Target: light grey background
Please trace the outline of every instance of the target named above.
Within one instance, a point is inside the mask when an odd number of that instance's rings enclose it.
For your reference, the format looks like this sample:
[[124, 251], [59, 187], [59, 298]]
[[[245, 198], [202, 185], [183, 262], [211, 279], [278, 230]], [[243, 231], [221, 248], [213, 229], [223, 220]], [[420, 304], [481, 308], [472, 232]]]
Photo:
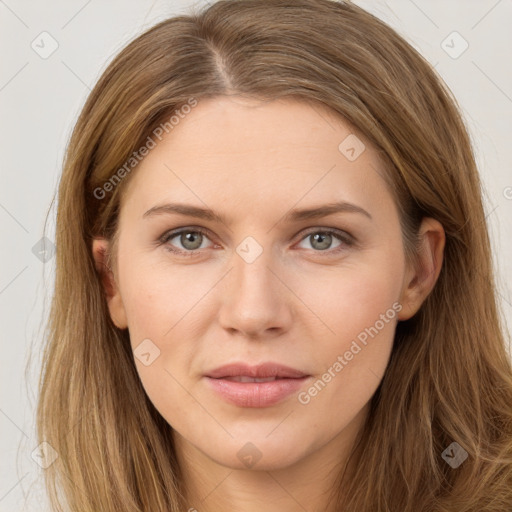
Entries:
[[[129, 40], [165, 17], [189, 10], [191, 1], [111, 0], [83, 0], [40, 2], [17, 0], [0, 0], [0, 38], [2, 49], [0, 72], [1, 159], [0, 222], [2, 241], [0, 248], [1, 377], [0, 398], [0, 511], [47, 510], [41, 484], [42, 469], [32, 460], [31, 453], [36, 447], [34, 421], [42, 323], [48, 311], [54, 273], [51, 245], [46, 246], [48, 261], [44, 264], [32, 251], [42, 236], [44, 220], [58, 181], [64, 149], [79, 111], [90, 89], [113, 57]], [[510, 328], [512, 321], [511, 291], [512, 261], [510, 257], [512, 246], [512, 145], [510, 139], [510, 121], [512, 113], [512, 76], [510, 52], [512, 45], [512, 0], [385, 0], [374, 1], [356, 0], [357, 4], [366, 8], [390, 24], [431, 62], [455, 94], [463, 112], [474, 143], [484, 184], [487, 219], [493, 244], [503, 315]], [[55, 207], [50, 213], [48, 234], [53, 242]], [[53, 38], [59, 47], [45, 59], [39, 55], [50, 50]], [[29, 365], [28, 356], [31, 348], [34, 356]]]

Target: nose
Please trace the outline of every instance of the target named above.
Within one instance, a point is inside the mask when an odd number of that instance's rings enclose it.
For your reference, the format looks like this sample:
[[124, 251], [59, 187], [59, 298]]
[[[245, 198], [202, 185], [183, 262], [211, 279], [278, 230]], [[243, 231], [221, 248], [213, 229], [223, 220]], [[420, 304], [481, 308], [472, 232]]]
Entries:
[[293, 296], [286, 284], [287, 277], [272, 260], [270, 252], [265, 250], [254, 261], [248, 262], [236, 252], [233, 256], [232, 269], [224, 280], [219, 317], [220, 325], [232, 334], [238, 334], [244, 337], [254, 339], [261, 339], [278, 336], [290, 328], [293, 320], [291, 298]]

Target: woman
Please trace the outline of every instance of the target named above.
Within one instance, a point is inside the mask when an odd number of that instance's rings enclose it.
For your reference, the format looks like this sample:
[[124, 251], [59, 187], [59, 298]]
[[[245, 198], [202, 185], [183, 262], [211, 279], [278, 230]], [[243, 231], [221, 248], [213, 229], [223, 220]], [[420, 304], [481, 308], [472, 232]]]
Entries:
[[427, 62], [387, 25], [353, 4], [326, 0], [225, 0], [197, 14], [166, 19], [133, 41], [109, 65], [85, 104], [69, 143], [59, 190], [56, 277], [38, 414], [39, 437], [59, 455], [45, 472], [54, 509], [117, 511], [239, 510], [384, 511], [503, 511], [512, 509], [512, 371], [499, 318], [480, 183], [469, 139], [453, 98]]

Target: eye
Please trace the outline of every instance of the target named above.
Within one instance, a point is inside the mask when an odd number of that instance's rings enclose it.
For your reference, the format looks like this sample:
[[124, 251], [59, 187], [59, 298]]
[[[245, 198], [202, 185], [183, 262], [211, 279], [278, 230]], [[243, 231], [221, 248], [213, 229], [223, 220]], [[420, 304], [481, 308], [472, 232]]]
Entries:
[[[160, 238], [160, 242], [165, 245], [166, 249], [172, 252], [192, 256], [196, 254], [202, 247], [202, 243], [206, 237], [207, 232], [201, 228], [184, 228], [166, 233]], [[175, 247], [170, 241], [176, 238], [181, 246]]]
[[[336, 253], [344, 249], [353, 245], [353, 239], [347, 234], [341, 231], [330, 229], [322, 230], [317, 228], [314, 231], [310, 231], [301, 241], [301, 242], [309, 240], [311, 245], [316, 252], [320, 252], [325, 251], [331, 253]], [[338, 244], [334, 249], [331, 247], [334, 239], [338, 240]]]
[[[208, 239], [208, 233], [205, 229], [198, 227], [190, 227], [188, 228], [182, 228], [172, 231], [164, 233], [159, 240], [160, 244], [164, 245], [166, 249], [173, 253], [188, 256], [196, 256], [204, 247], [203, 242]], [[336, 253], [354, 245], [354, 240], [350, 235], [340, 230], [316, 228], [302, 237], [301, 242], [309, 239], [314, 252]], [[331, 247], [333, 239], [338, 240], [338, 244], [334, 249]], [[174, 239], [178, 240], [174, 243], [170, 243]], [[177, 247], [175, 243], [179, 244]]]

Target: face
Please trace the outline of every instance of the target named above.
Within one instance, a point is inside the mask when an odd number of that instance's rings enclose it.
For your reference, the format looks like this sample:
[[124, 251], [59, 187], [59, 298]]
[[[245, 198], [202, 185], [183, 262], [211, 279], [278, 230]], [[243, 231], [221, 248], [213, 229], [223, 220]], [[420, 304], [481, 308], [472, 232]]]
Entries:
[[[261, 469], [283, 468], [312, 454], [345, 434], [355, 423], [360, 424], [388, 364], [397, 320], [410, 316], [416, 307], [409, 283], [413, 275], [406, 264], [397, 208], [384, 182], [382, 166], [368, 141], [341, 119], [321, 107], [289, 100], [256, 103], [234, 97], [203, 100], [141, 161], [125, 190], [120, 215], [115, 291], [109, 298], [110, 315], [119, 328], [128, 328], [139, 376], [150, 399], [182, 441], [217, 463], [233, 468], [245, 468], [255, 460]], [[242, 376], [275, 378], [268, 382], [243, 382]], [[244, 368], [213, 371], [230, 363], [241, 363]], [[338, 210], [313, 212], [328, 205], [341, 205]], [[192, 209], [211, 210], [214, 214], [199, 216]], [[276, 364], [297, 371], [292, 375]]]

